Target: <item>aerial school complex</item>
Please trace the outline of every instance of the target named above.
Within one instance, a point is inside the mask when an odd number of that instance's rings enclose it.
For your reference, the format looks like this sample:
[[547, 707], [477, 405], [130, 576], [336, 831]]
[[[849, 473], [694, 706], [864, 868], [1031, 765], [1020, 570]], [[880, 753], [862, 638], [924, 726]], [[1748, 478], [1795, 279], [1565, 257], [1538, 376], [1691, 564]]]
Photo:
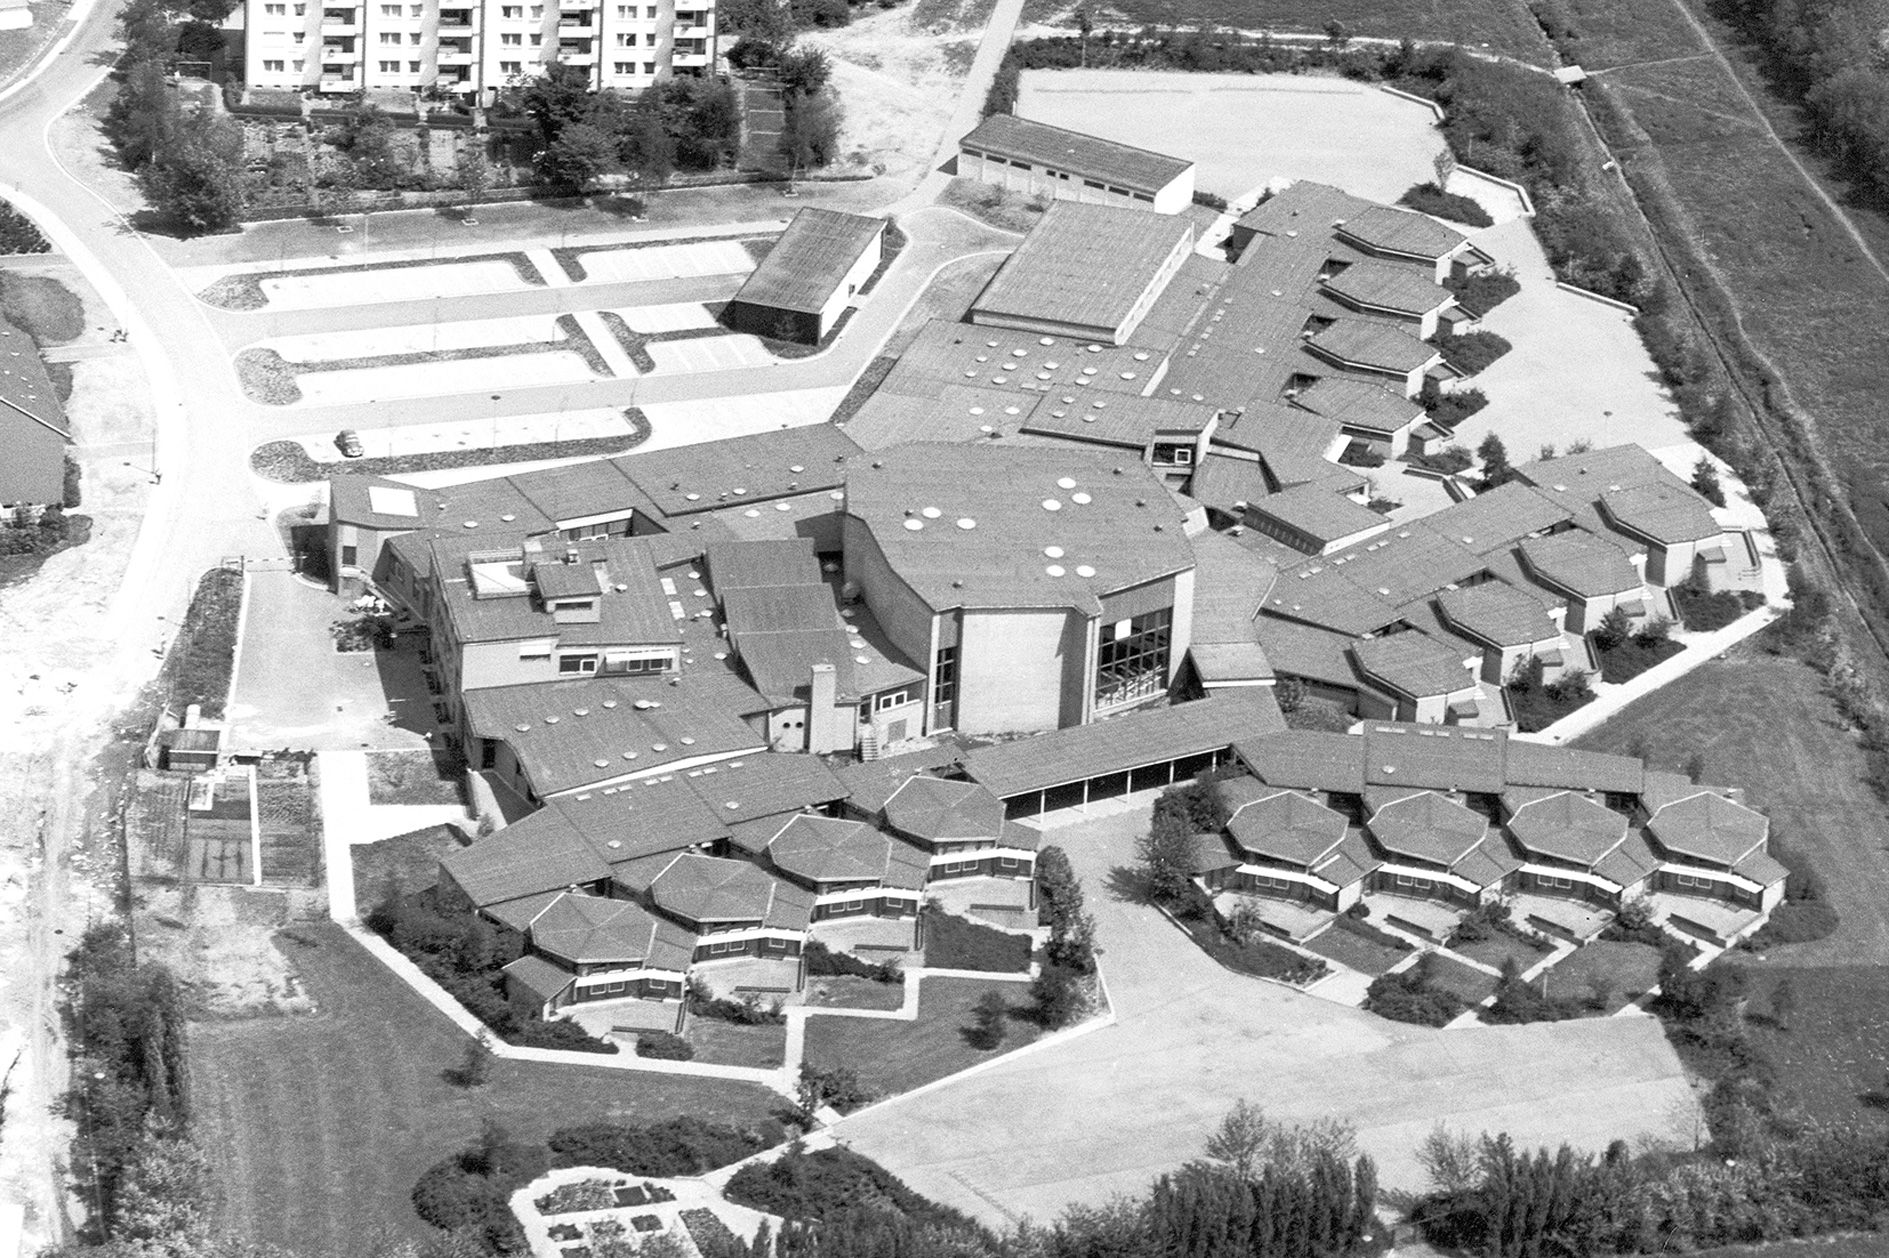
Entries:
[[[1642, 896], [1667, 925], [1721, 947], [1755, 930], [1782, 897], [1786, 870], [1767, 853], [1768, 823], [1733, 790], [1520, 737], [1505, 682], [1532, 667], [1546, 680], [1597, 669], [1593, 630], [1678, 619], [1671, 588], [1756, 589], [1758, 544], [1648, 452], [1626, 445], [1526, 463], [1485, 493], [1453, 479], [1450, 506], [1396, 523], [1373, 506], [1366, 467], [1449, 440], [1427, 405], [1463, 378], [1440, 345], [1477, 322], [1445, 285], [1499, 263], [1442, 221], [1301, 181], [1234, 222], [1224, 247], [1197, 248], [1189, 163], [1004, 115], [963, 138], [959, 173], [1054, 199], [960, 322], [928, 323], [847, 420], [435, 488], [346, 474], [331, 483], [330, 569], [343, 589], [370, 588], [429, 631], [442, 720], [465, 752], [492, 833], [443, 860], [447, 891], [516, 936], [511, 998], [547, 1017], [584, 1002], [672, 1000], [731, 960], [792, 972], [809, 940], [865, 918], [908, 929], [925, 898], [974, 884], [981, 902], [1034, 907], [1035, 816], [1191, 780], [1212, 767], [1227, 826], [1193, 840], [1199, 888], [1273, 904], [1275, 933], [1300, 939], [1368, 896], [1399, 926], [1433, 937], [1445, 916], [1503, 897], [1538, 931], [1580, 943]], [[880, 258], [881, 221], [823, 211], [800, 219], [736, 300], [736, 318], [813, 343], [828, 335]], [[1350, 733], [1289, 729], [1274, 695], [1283, 684], [1348, 713]]]

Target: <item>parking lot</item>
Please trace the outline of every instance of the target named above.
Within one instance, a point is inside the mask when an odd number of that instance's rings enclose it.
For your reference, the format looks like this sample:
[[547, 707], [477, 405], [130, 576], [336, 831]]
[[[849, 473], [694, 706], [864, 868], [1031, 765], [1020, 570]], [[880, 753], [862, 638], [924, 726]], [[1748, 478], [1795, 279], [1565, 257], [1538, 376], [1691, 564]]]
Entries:
[[607, 283], [670, 279], [729, 274], [744, 274], [755, 269], [755, 258], [739, 241], [717, 240], [687, 243], [598, 250], [583, 253], [578, 257], [585, 276], [581, 283]]
[[779, 361], [770, 354], [758, 339], [747, 335], [737, 334], [650, 343], [647, 348], [659, 372], [701, 372], [765, 366]]

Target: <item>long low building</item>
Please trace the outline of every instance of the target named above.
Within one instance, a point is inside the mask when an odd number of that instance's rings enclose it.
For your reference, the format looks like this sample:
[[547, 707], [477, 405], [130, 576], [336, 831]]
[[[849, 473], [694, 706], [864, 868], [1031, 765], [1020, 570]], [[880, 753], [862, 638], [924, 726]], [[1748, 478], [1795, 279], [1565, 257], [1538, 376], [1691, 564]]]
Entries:
[[[1119, 347], [1129, 339], [1193, 250], [1194, 225], [1185, 219], [1112, 206], [1060, 202], [1053, 204], [972, 305], [970, 322], [1056, 336], [1075, 336]], [[1141, 377], [1152, 377], [1152, 366]]]
[[818, 344], [832, 329], [882, 261], [886, 222], [881, 219], [810, 207], [801, 209], [730, 302], [724, 316], [729, 325], [739, 331], [773, 339]]
[[960, 140], [957, 175], [1030, 195], [1047, 195], [1056, 199], [1140, 207], [1164, 214], [1178, 214], [1193, 201], [1196, 169], [1191, 161], [1007, 114], [992, 114]]

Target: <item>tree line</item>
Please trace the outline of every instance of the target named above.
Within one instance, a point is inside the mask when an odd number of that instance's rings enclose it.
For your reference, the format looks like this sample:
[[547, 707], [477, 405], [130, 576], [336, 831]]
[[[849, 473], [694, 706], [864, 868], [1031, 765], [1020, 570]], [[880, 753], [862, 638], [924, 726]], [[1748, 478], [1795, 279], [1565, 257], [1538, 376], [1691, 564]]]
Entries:
[[186, 235], [222, 231], [234, 225], [242, 208], [243, 141], [240, 130], [207, 99], [185, 100], [165, 79], [179, 55], [180, 34], [190, 25], [221, 22], [234, 5], [228, 0], [192, 0], [188, 8], [175, 10], [163, 0], [128, 0], [119, 17], [119, 33], [126, 47], [118, 69], [118, 85], [104, 123], [105, 132], [157, 211]]

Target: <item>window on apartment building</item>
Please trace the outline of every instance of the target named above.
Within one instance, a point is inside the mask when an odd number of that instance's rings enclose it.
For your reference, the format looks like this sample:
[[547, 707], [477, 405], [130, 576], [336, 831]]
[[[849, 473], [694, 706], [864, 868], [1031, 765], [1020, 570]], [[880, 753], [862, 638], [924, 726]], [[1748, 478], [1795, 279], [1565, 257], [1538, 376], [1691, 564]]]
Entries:
[[[281, 60], [264, 60], [263, 65], [265, 72], [283, 72], [286, 64]], [[350, 564], [355, 561], [347, 557], [347, 552], [355, 548], [349, 547], [343, 547], [343, 564]]]
[[300, 72], [304, 69], [305, 61], [301, 59], [298, 59], [293, 62], [293, 68], [295, 72]]
[[543, 5], [534, 5], [530, 7], [530, 17], [533, 19], [542, 19], [546, 10]]
[[423, 62], [419, 61], [408, 61], [408, 73], [416, 75], [422, 73]]
[[379, 9], [380, 15], [384, 17], [397, 18], [402, 15], [402, 6], [398, 4], [382, 4]]
[[307, 11], [307, 5], [299, 3], [293, 5], [293, 14], [296, 16], [305, 16]]
[[656, 64], [653, 62], [643, 62], [643, 73], [647, 76], [653, 76], [656, 72]]
[[264, 5], [265, 15], [274, 16], [286, 15], [287, 10], [285, 4], [278, 3]]
[[620, 76], [631, 76], [635, 73], [634, 63], [630, 62], [617, 62], [613, 64], [613, 73]]
[[302, 31], [297, 31], [292, 33], [292, 43], [301, 44], [306, 41], [306, 32]]
[[422, 4], [409, 5], [409, 16], [416, 19], [424, 17], [425, 13], [425, 6]]
[[659, 6], [646, 6], [645, 15], [646, 20], [656, 20], [659, 16]]
[[517, 74], [522, 73], [522, 62], [518, 61], [500, 61], [500, 67], [501, 73], [510, 74]]
[[588, 674], [597, 672], [599, 658], [595, 655], [561, 655], [558, 661], [558, 671], [562, 674]]
[[616, 17], [620, 20], [634, 20], [637, 16], [638, 10], [636, 6], [620, 6], [616, 7]]
[[391, 74], [398, 73], [400, 64], [398, 60], [383, 60], [378, 62], [378, 67], [381, 72]]
[[409, 44], [416, 46], [421, 44], [423, 40], [423, 36], [421, 32], [410, 32], [408, 38]]
[[532, 33], [529, 37], [529, 44], [533, 47], [542, 47], [543, 37], [541, 33]]
[[1164, 608], [1114, 623], [1113, 628], [1104, 627], [1099, 647], [1095, 695], [1097, 706], [1107, 706], [1150, 696], [1165, 688], [1171, 637], [1171, 609]]
[[1394, 879], [1396, 887], [1401, 890], [1407, 890], [1421, 892], [1428, 892], [1434, 889], [1435, 884], [1432, 880], [1414, 877], [1403, 874], [1397, 874]]
[[[625, 33], [619, 32], [616, 36], [615, 40], [617, 47], [632, 47], [636, 45], [637, 36], [633, 33]], [[618, 73], [628, 73], [633, 71], [626, 69], [619, 69]]]
[[1548, 875], [1537, 875], [1537, 883], [1544, 888], [1560, 890], [1572, 890], [1575, 882], [1570, 878]]
[[501, 7], [501, 17], [508, 19], [520, 19], [523, 15], [523, 5], [506, 5]]
[[400, 34], [396, 32], [382, 32], [379, 37], [379, 42], [384, 45], [398, 45], [400, 42]]
[[1019, 858], [1007, 857], [998, 857], [996, 862], [999, 869], [1008, 872], [1014, 872], [1022, 868], [1022, 862]]
[[517, 47], [522, 46], [523, 39], [521, 34], [513, 33], [506, 33], [500, 35], [500, 40], [501, 46], [510, 47]]
[[[358, 561], [358, 549], [356, 545], [344, 545], [340, 548], [341, 562], [344, 567], [348, 567], [356, 565]], [[279, 61], [271, 63], [265, 63], [265, 68], [281, 69], [283, 64]], [[296, 64], [300, 68], [301, 62]]]

